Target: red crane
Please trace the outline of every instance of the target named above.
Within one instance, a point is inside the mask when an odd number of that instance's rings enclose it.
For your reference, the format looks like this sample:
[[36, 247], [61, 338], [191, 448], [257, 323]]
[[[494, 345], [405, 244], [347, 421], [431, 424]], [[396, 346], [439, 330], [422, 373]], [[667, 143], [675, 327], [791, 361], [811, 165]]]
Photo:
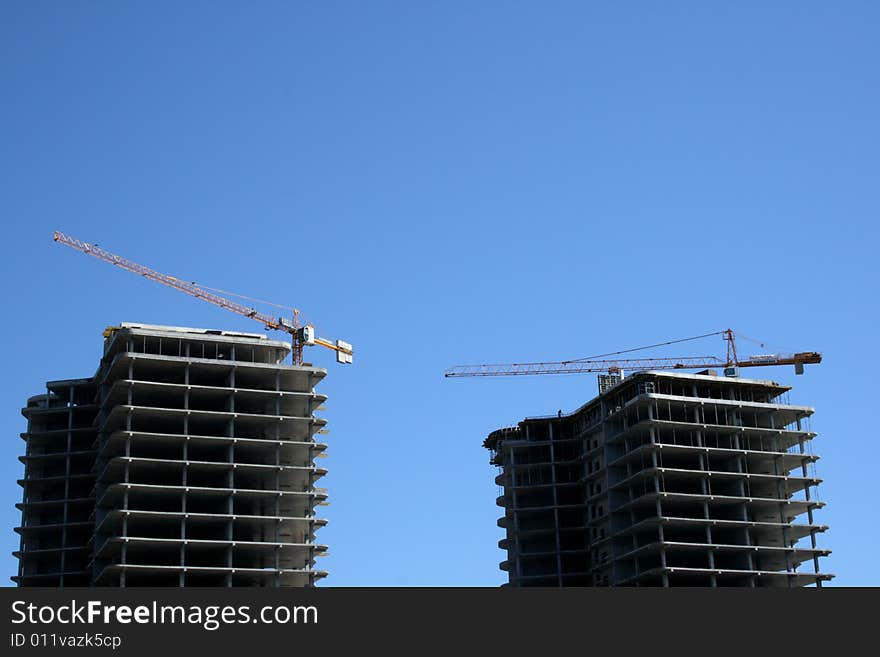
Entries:
[[85, 242], [56, 231], [53, 236], [55, 241], [111, 264], [215, 305], [262, 323], [268, 329], [279, 330], [289, 333], [292, 339], [292, 360], [295, 365], [303, 365], [303, 347], [317, 345], [336, 351], [337, 362], [347, 364], [353, 361], [353, 346], [341, 340], [331, 341], [316, 336], [314, 327], [310, 324], [301, 325], [299, 310], [294, 308], [290, 320], [282, 316], [277, 317], [265, 314], [215, 293], [208, 288], [161, 273], [100, 248], [98, 245]]

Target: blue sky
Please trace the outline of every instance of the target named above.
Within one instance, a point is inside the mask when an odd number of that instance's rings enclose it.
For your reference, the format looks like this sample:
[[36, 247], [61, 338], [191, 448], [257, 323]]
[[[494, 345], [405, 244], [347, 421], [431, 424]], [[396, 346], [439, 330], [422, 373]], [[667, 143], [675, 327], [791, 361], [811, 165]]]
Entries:
[[[489, 431], [532, 415], [575, 409], [597, 390], [594, 376], [443, 380], [442, 371], [453, 364], [573, 358], [731, 327], [781, 348], [822, 351], [826, 361], [796, 379], [789, 367], [763, 370], [762, 376], [795, 385], [791, 401], [813, 405], [821, 495], [829, 504], [816, 518], [832, 527], [819, 541], [834, 551], [825, 564], [840, 585], [880, 584], [873, 558], [879, 538], [871, 415], [876, 403], [878, 148], [880, 141], [879, 6], [869, 2], [481, 2], [313, 2], [6, 2], [0, 10], [0, 190], [4, 219], [2, 271], [4, 376], [0, 378], [0, 525], [0, 575], [13, 575], [22, 444], [20, 406], [48, 380], [91, 375], [100, 356], [102, 328], [122, 320], [258, 331], [258, 325], [51, 243], [57, 228], [173, 275], [300, 307], [324, 335], [355, 343], [356, 363], [337, 367], [329, 352], [311, 355], [330, 372], [320, 390], [328, 394], [330, 525], [319, 535], [330, 547], [328, 585], [500, 585], [495, 473], [480, 442]], [[724, 353], [720, 337], [676, 353]]]

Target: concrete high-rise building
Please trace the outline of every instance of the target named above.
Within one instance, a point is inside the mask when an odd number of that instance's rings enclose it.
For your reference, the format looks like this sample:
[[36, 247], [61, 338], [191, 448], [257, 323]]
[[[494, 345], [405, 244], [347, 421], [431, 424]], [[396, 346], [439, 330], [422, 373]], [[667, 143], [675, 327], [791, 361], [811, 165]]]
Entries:
[[510, 586], [816, 586], [834, 576], [820, 571], [819, 558], [831, 552], [816, 546], [816, 535], [828, 528], [814, 522], [814, 511], [825, 505], [818, 498], [810, 419], [813, 408], [788, 404], [788, 388], [771, 381], [720, 377], [709, 372], [697, 374], [653, 371], [600, 381], [600, 395], [571, 414], [528, 418], [513, 427], [492, 432], [484, 442], [500, 472], [496, 481], [504, 490], [496, 502], [505, 509], [499, 523], [507, 535], [498, 545], [508, 553], [500, 568], [508, 572]]
[[283, 365], [291, 345], [256, 334], [122, 323], [105, 331], [103, 356], [94, 377], [49, 382], [45, 393], [30, 398], [22, 412], [28, 420], [22, 497], [18, 575], [12, 578], [20, 586], [310, 586], [327, 574], [314, 566], [327, 547], [316, 543], [316, 531], [327, 522], [316, 517], [315, 510], [328, 496], [314, 484], [327, 472], [314, 464], [327, 447], [315, 438], [326, 422], [313, 414], [327, 398], [313, 390], [326, 373], [320, 367]]

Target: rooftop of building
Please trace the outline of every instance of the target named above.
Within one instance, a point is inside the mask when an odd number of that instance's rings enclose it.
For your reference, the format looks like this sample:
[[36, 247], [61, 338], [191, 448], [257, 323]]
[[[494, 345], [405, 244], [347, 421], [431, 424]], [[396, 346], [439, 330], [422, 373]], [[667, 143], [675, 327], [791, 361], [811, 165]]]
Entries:
[[[654, 378], [659, 378], [698, 381], [728, 385], [749, 386], [770, 389], [779, 396], [792, 388], [771, 380], [723, 376], [705, 373], [675, 372], [663, 370], [648, 370], [635, 372], [626, 376], [603, 393], [597, 395], [583, 404], [574, 411], [562, 414], [562, 417], [569, 417], [579, 414], [585, 409], [597, 403], [600, 399], [612, 395], [626, 385], [643, 380]], [[551, 417], [559, 417], [555, 416], [533, 416], [525, 418], [525, 421], [532, 420], [542, 420]]]
[[[172, 344], [211, 345], [210, 349], [226, 351], [231, 347], [244, 346], [264, 354], [274, 354], [276, 363], [280, 364], [292, 349], [291, 341], [271, 339], [266, 334], [203, 328], [171, 326], [129, 322], [122, 322], [118, 325], [107, 327], [104, 332], [104, 351], [105, 357], [122, 350], [127, 350], [130, 343], [123, 342], [123, 338], [136, 338], [133, 344], [137, 346], [140, 342], [143, 351], [163, 354], [168, 350], [162, 348], [162, 341], [167, 340]], [[147, 344], [152, 345], [147, 349]]]
[[[740, 386], [758, 388], [769, 391], [771, 397], [777, 397], [791, 390], [791, 387], [768, 379], [758, 379], [739, 377], [723, 376], [708, 370], [696, 373], [679, 371], [655, 370], [646, 370], [632, 373], [625, 376], [618, 382], [570, 412], [564, 413], [560, 411], [555, 415], [526, 416], [519, 424], [559, 419], [566, 420], [579, 415], [600, 403], [602, 399], [608, 398], [621, 390], [626, 386], [643, 381], [661, 378], [671, 380], [690, 381], [733, 386]], [[491, 445], [505, 437], [514, 435], [518, 429], [518, 425], [494, 430], [484, 442], [484, 446], [491, 449]]]
[[138, 335], [149, 335], [175, 337], [181, 337], [186, 336], [199, 339], [234, 341], [258, 341], [262, 345], [269, 345], [290, 348], [290, 342], [283, 340], [272, 340], [267, 335], [259, 333], [192, 327], [186, 327], [129, 322], [121, 322], [115, 326], [108, 326], [105, 330], [105, 337], [112, 337], [117, 331], [124, 331]]

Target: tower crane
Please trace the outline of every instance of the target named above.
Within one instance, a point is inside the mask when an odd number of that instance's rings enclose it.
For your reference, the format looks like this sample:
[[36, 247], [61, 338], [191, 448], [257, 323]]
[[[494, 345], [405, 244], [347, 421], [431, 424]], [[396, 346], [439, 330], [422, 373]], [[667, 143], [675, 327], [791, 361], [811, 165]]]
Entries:
[[335, 351], [338, 363], [351, 364], [353, 359], [353, 345], [341, 340], [332, 341], [316, 336], [314, 326], [308, 323], [302, 324], [299, 310], [294, 308], [290, 319], [282, 316], [273, 316], [259, 312], [255, 309], [231, 300], [193, 282], [187, 282], [172, 276], [158, 272], [105, 250], [94, 244], [87, 243], [55, 230], [53, 237], [55, 241], [103, 261], [203, 300], [207, 302], [262, 323], [267, 330], [279, 330], [290, 334], [292, 341], [292, 361], [294, 365], [303, 365], [303, 347], [318, 345]]
[[[614, 352], [586, 358], [566, 361], [471, 365], [455, 366], [445, 372], [445, 377], [480, 377], [599, 372], [612, 374], [627, 370], [636, 371], [723, 368], [726, 374], [735, 374], [737, 368], [794, 365], [796, 374], [803, 374], [803, 365], [821, 363], [822, 357], [819, 352], [800, 352], [789, 354], [768, 354], [751, 356], [741, 360], [737, 353], [734, 330], [728, 328], [722, 331]], [[727, 355], [724, 359], [712, 356], [665, 357], [657, 358], [610, 358], [638, 351], [709, 337], [720, 334], [727, 343]]]

